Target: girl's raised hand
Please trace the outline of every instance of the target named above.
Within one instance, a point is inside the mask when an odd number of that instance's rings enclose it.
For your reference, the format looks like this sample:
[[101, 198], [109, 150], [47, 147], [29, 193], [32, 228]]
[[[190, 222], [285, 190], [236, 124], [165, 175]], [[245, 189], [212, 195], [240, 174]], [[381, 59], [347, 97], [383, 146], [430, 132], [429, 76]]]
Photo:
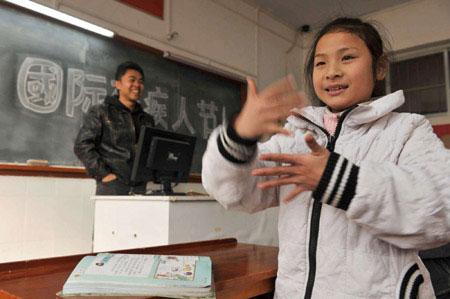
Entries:
[[246, 103], [234, 122], [233, 126], [238, 135], [244, 138], [251, 139], [256, 139], [264, 135], [270, 135], [278, 133], [289, 135], [290, 133], [281, 126], [280, 122], [289, 116], [290, 110], [295, 107], [302, 107], [306, 106], [308, 102], [304, 94], [298, 91], [293, 77], [290, 75], [272, 84], [258, 93], [256, 86], [253, 80], [247, 79], [248, 86]]
[[303, 191], [314, 190], [318, 185], [326, 166], [330, 153], [327, 149], [320, 146], [311, 134], [305, 134], [305, 141], [311, 150], [309, 154], [264, 154], [259, 157], [260, 160], [278, 162], [284, 164], [281, 166], [269, 167], [256, 169], [252, 171], [252, 175], [257, 176], [277, 176], [277, 178], [270, 179], [266, 181], [259, 183], [257, 187], [264, 189], [293, 184], [295, 187], [282, 201], [286, 203], [292, 200]]

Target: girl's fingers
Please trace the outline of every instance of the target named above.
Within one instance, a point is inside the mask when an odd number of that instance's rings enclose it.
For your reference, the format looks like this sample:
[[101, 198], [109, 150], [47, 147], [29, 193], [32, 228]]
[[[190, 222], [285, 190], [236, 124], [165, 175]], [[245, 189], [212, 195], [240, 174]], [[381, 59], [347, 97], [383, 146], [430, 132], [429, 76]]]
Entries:
[[298, 178], [299, 177], [288, 176], [290, 177], [284, 177], [273, 179], [258, 183], [258, 188], [264, 189], [276, 187], [284, 185], [294, 184], [298, 184], [301, 183]]
[[282, 201], [285, 203], [288, 203], [292, 201], [296, 196], [305, 191], [307, 191], [308, 190], [301, 185], [299, 185], [295, 187], [288, 195], [284, 197]]
[[254, 80], [248, 77], [246, 78], [247, 82], [247, 98], [251, 97], [252, 96], [256, 96], [257, 92], [257, 88], [255, 83]]
[[291, 110], [294, 108], [301, 108], [307, 106], [309, 103], [309, 101], [304, 93], [305, 92], [295, 91], [297, 90], [283, 94], [279, 103], [281, 107], [281, 114], [282, 112], [284, 118], [286, 118], [291, 115]]
[[288, 75], [288, 76], [277, 81], [273, 83], [267, 87], [264, 90], [263, 89], [259, 95], [262, 98], [272, 98], [287, 92], [292, 91], [296, 89], [296, 84], [294, 79], [292, 75]]
[[305, 133], [304, 139], [307, 145], [311, 150], [312, 152], [317, 153], [319, 153], [326, 149], [325, 148], [319, 145], [315, 139], [311, 134], [307, 133], [306, 135]]
[[288, 136], [293, 136], [293, 132], [283, 128], [280, 129], [280, 130], [275, 133], [283, 135]]
[[[289, 115], [291, 110], [295, 107], [303, 107], [307, 101], [303, 93], [296, 90], [296, 86], [294, 78], [290, 75], [272, 84], [266, 88], [259, 94], [254, 80], [248, 77], [247, 80], [247, 101], [240, 115], [236, 120], [235, 125], [241, 133], [248, 134], [243, 137], [255, 136], [259, 136], [267, 134], [280, 134], [290, 136], [293, 134], [287, 130], [279, 123], [285, 120]], [[243, 119], [242, 115], [247, 116]]]
[[262, 135], [269, 135], [280, 134], [288, 136], [292, 136], [292, 132], [286, 129], [276, 122], [270, 122], [272, 123], [261, 124], [260, 126], [262, 133]]
[[300, 155], [285, 154], [281, 154], [270, 153], [266, 154], [262, 154], [259, 158], [260, 160], [267, 161], [295, 164], [301, 164], [301, 160], [299, 156]]
[[254, 169], [252, 172], [253, 177], [254, 176], [279, 176], [290, 175], [288, 176], [294, 175], [298, 175], [299, 173], [299, 167], [297, 166], [293, 167], [291, 166], [280, 166], [278, 167], [271, 167]]
[[271, 98], [266, 99], [267, 103], [267, 108], [274, 118], [281, 119], [285, 119], [291, 115], [291, 110], [294, 108], [301, 108], [307, 105], [308, 101], [302, 92], [297, 91], [293, 91], [289, 91], [275, 96]]
[[275, 134], [279, 134], [287, 136], [292, 136], [293, 133], [290, 131], [277, 124], [274, 125], [269, 127], [268, 130], [267, 134], [273, 135]]

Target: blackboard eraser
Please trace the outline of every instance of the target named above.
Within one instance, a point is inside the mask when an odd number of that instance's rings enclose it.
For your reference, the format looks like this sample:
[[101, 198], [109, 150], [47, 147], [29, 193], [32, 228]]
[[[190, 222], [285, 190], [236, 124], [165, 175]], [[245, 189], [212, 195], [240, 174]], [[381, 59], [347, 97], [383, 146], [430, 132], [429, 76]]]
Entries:
[[49, 164], [48, 160], [31, 159], [28, 159], [26, 162], [27, 165], [38, 166], [48, 166]]

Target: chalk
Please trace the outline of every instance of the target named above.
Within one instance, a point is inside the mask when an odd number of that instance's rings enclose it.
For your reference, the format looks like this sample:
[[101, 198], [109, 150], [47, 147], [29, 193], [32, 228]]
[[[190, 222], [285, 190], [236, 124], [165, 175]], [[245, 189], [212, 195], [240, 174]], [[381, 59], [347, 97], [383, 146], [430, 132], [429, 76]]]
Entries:
[[27, 165], [38, 166], [48, 166], [49, 164], [48, 160], [31, 159], [29, 159], [26, 161]]

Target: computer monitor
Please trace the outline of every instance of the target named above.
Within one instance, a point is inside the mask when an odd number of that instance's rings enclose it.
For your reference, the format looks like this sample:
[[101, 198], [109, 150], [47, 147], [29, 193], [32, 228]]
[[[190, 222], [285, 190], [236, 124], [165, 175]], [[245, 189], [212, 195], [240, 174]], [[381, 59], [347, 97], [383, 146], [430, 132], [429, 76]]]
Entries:
[[133, 163], [130, 181], [132, 185], [142, 184], [150, 181], [162, 185], [162, 189], [147, 194], [156, 195], [175, 195], [172, 189], [172, 183], [187, 182], [189, 175], [195, 147], [196, 137], [157, 129], [146, 126], [142, 126], [139, 136], [135, 158]]

